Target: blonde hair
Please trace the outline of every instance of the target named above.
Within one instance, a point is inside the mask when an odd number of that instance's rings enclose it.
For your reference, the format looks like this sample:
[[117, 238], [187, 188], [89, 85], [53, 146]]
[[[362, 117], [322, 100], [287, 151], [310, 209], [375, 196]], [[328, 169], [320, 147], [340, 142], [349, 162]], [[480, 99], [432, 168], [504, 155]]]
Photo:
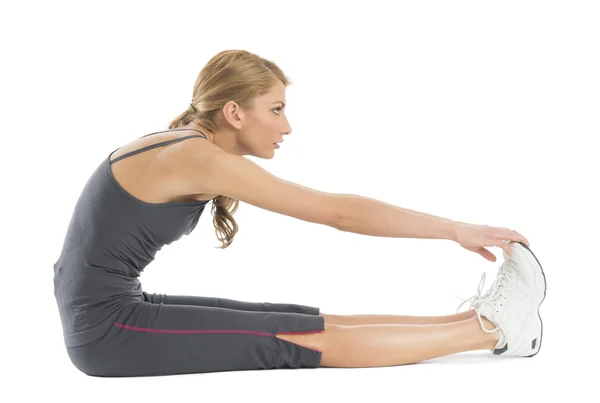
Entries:
[[[290, 81], [276, 64], [247, 51], [241, 50], [225, 50], [213, 56], [200, 72], [195, 82], [191, 104], [183, 113], [178, 116], [169, 124], [168, 128], [173, 129], [187, 124], [193, 121], [213, 133], [217, 131], [217, 119], [227, 102], [234, 101], [244, 109], [251, 110], [255, 107], [254, 99], [267, 93], [279, 80], [286, 86], [291, 85]], [[222, 244], [220, 248], [224, 249], [229, 246], [238, 230], [238, 226], [232, 216], [238, 208], [239, 200], [219, 195], [213, 199], [211, 211], [217, 237]]]

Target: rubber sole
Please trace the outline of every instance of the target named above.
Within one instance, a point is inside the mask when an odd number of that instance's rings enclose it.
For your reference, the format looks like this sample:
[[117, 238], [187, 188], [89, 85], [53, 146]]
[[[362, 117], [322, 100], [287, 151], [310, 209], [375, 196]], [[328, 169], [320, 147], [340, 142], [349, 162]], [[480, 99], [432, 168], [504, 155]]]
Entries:
[[[539, 308], [543, 302], [546, 296], [546, 292], [547, 286], [546, 277], [541, 264], [531, 249], [525, 244], [519, 241], [517, 242], [528, 250], [532, 255], [540, 266], [544, 280], [544, 295], [538, 307], [538, 311], [537, 313], [540, 320], [541, 326], [541, 331], [539, 341], [539, 346], [537, 351], [533, 354], [528, 356], [524, 356], [525, 358], [529, 358], [534, 356], [539, 353], [542, 344], [543, 334], [543, 322], [539, 313]], [[537, 341], [537, 337], [536, 339], [532, 340], [532, 348], [534, 348]]]

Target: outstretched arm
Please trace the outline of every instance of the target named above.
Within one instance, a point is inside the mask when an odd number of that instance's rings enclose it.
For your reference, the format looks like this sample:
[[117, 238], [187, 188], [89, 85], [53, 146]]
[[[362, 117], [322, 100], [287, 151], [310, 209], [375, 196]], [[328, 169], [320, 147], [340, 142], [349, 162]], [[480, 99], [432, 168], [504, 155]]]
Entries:
[[516, 231], [505, 228], [470, 224], [411, 210], [363, 196], [348, 194], [335, 194], [319, 191], [278, 178], [246, 158], [230, 154], [206, 141], [189, 148], [191, 152], [178, 163], [173, 165], [178, 182], [185, 184], [187, 194], [200, 193], [224, 195], [264, 209], [308, 221], [327, 225], [342, 231], [374, 236], [404, 238], [445, 239], [455, 241], [468, 250], [478, 253], [490, 261], [495, 261], [495, 256], [484, 247], [495, 246], [504, 248], [510, 256], [511, 252], [508, 241], [519, 241], [529, 245], [528, 240]]
[[362, 196], [349, 194], [350, 195], [338, 195], [342, 200], [342, 209], [344, 213], [341, 219], [340, 230], [360, 234], [385, 237], [408, 238], [441, 239], [456, 240], [455, 232], [456, 224], [453, 220], [399, 207], [385, 202]]

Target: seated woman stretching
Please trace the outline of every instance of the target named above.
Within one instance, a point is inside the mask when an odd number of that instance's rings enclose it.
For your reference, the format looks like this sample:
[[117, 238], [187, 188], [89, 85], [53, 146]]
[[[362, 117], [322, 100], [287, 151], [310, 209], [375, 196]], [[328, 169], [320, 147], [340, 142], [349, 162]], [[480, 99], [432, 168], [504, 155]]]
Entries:
[[[277, 178], [243, 156], [248, 155], [270, 160], [290, 128], [285, 112], [285, 87], [291, 83], [274, 63], [242, 50], [226, 50], [214, 56], [198, 75], [190, 107], [167, 126], [169, 130], [148, 134], [110, 153], [93, 172], [76, 203], [59, 258], [54, 265], [54, 291], [60, 315], [67, 354], [76, 368], [87, 375], [109, 377], [166, 375], [254, 369], [392, 366], [406, 364], [471, 350], [491, 350], [495, 355], [532, 357], [541, 349], [542, 324], [538, 309], [545, 296], [545, 276], [525, 237], [513, 230], [463, 223], [405, 209], [362, 196], [321, 192]], [[238, 227], [232, 217], [240, 200], [266, 210], [345, 231], [375, 236], [449, 239], [493, 262], [496, 258], [485, 246], [502, 247], [505, 259], [491, 288], [472, 297], [469, 311], [448, 316], [426, 317], [385, 315], [338, 315], [321, 313], [318, 307], [288, 303], [249, 302], [210, 297], [150, 294], [142, 290], [138, 277], [162, 247], [192, 233], [207, 203], [211, 201], [217, 235], [225, 248], [230, 245]]]

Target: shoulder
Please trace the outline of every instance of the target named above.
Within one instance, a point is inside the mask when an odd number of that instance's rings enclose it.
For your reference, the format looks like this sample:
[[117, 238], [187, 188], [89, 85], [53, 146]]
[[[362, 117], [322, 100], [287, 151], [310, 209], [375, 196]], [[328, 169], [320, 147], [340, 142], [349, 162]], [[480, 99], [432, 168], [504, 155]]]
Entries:
[[346, 209], [342, 208], [345, 198], [341, 195], [320, 191], [285, 180], [270, 173], [254, 162], [242, 156], [227, 153], [213, 144], [207, 145], [195, 144], [181, 153], [184, 156], [177, 165], [179, 178], [188, 193], [197, 193], [221, 195], [253, 205], [260, 208], [306, 221], [328, 225], [335, 228], [339, 228]]
[[192, 137], [179, 142], [167, 148], [157, 155], [156, 162], [162, 172], [161, 176], [168, 181], [170, 187], [175, 187], [180, 195], [202, 194], [207, 194], [205, 183], [209, 181], [209, 177], [212, 171], [210, 167], [218, 157], [227, 153], [220, 148], [203, 137]]

